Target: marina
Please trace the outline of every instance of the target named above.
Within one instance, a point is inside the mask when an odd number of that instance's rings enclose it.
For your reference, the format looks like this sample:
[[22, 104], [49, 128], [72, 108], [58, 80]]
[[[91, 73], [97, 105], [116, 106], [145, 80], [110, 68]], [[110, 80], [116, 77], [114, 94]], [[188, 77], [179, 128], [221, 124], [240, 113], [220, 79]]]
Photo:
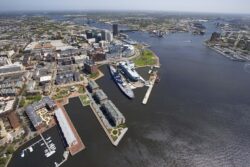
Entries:
[[[54, 127], [43, 133], [39, 135], [18, 149], [16, 154], [11, 158], [15, 161], [10, 161], [9, 167], [24, 166], [30, 167], [34, 166], [34, 165], [43, 167], [44, 166], [56, 167], [54, 163], [61, 163], [63, 158], [63, 155], [65, 151], [65, 147], [64, 142], [61, 137], [57, 126], [54, 126]], [[38, 161], [39, 159], [39, 164], [37, 163]]]

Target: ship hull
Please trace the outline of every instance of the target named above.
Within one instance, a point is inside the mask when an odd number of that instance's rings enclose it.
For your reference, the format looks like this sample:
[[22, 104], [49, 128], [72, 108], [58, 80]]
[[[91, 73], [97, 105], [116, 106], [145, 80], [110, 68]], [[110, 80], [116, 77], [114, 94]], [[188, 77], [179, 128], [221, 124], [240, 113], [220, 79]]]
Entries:
[[123, 83], [119, 83], [116, 78], [116, 75], [121, 75], [120, 74], [116, 74], [117, 72], [117, 70], [111, 65], [109, 65], [110, 75], [111, 73], [112, 78], [116, 84], [122, 92], [122, 93], [128, 97], [128, 98], [133, 99], [135, 97], [132, 89], [127, 86], [125, 87], [121, 84]]

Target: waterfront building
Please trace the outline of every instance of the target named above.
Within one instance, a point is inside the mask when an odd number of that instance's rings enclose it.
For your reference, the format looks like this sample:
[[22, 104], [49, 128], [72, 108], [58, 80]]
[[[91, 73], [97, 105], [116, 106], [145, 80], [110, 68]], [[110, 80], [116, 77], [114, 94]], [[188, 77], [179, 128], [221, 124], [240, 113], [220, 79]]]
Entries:
[[105, 114], [108, 118], [110, 120], [113, 122], [114, 126], [117, 126], [123, 123], [125, 123], [125, 117], [123, 115], [118, 109], [112, 102], [113, 101], [108, 100], [106, 101], [102, 104], [102, 108], [103, 108], [106, 114]]
[[92, 74], [99, 72], [98, 71], [98, 69], [95, 63], [91, 60], [86, 60], [84, 63], [84, 68], [87, 73]]
[[118, 24], [113, 24], [113, 36], [118, 36], [119, 35]]
[[98, 88], [99, 90], [99, 85], [93, 80], [89, 80], [88, 84], [88, 88], [89, 88], [91, 92], [95, 92]]
[[99, 89], [95, 91], [95, 97], [98, 102], [98, 103], [102, 103], [108, 99], [107, 95], [102, 91], [104, 90]]
[[61, 108], [59, 108], [55, 110], [55, 115], [59, 124], [60, 127], [63, 133], [64, 137], [65, 138], [68, 145], [70, 147], [76, 144], [77, 144], [77, 140], [65, 116]]

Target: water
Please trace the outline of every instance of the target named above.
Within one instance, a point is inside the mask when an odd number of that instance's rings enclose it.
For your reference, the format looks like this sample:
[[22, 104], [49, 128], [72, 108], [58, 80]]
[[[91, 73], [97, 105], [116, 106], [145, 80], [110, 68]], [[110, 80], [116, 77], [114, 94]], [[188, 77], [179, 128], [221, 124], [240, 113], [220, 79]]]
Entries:
[[52, 142], [50, 143], [54, 143], [56, 147], [56, 153], [51, 156], [52, 157], [47, 158], [44, 153], [45, 148], [46, 150], [46, 145], [40, 146], [44, 142], [42, 141], [32, 147], [33, 148], [33, 152], [25, 151], [25, 156], [21, 158], [22, 150], [23, 150], [30, 146], [41, 139], [40, 135], [36, 137], [18, 149], [13, 156], [8, 167], [32, 167], [36, 166], [37, 167], [41, 167], [54, 166], [54, 162], [61, 162], [63, 158], [64, 146], [61, 136], [59, 134], [59, 128], [57, 125], [44, 133], [43, 134], [44, 139], [51, 138], [47, 141], [51, 140]]
[[[183, 166], [188, 167], [227, 166], [248, 167], [250, 163], [250, 108], [249, 104], [250, 96], [249, 92], [250, 76], [244, 69], [245, 63], [231, 61], [208, 48], [201, 43], [208, 38], [210, 34], [206, 36], [194, 36], [188, 33], [170, 34], [166, 39], [154, 38], [145, 33], [139, 32], [134, 33], [129, 33], [130, 37], [138, 41], [143, 41], [150, 44], [152, 49], [159, 55], [162, 65], [160, 70], [161, 82], [155, 86], [147, 105], [142, 105], [141, 102], [146, 91], [145, 87], [135, 91], [136, 99], [132, 101], [127, 99], [119, 90], [111, 80], [106, 65], [102, 69], [106, 76], [98, 81], [100, 85], [125, 116], [129, 130], [125, 137], [121, 142], [118, 148], [114, 148], [110, 143], [99, 125], [91, 112], [86, 115], [78, 112], [77, 116], [71, 115], [75, 120], [84, 119], [77, 126], [82, 127], [87, 125], [90, 129], [79, 134], [88, 141], [86, 152], [79, 153], [78, 157], [68, 162], [64, 167], [76, 166], [81, 163], [84, 166], [106, 167], [111, 166], [127, 167], [128, 166], [136, 167], [141, 166], [148, 167]], [[73, 112], [81, 106], [76, 106], [77, 100], [73, 100], [68, 109]], [[211, 33], [214, 29], [209, 29], [207, 33]], [[191, 43], [184, 42], [191, 39]]]
[[[62, 167], [82, 166], [83, 167], [108, 167], [112, 166], [127, 167], [166, 167], [171, 166], [184, 167], [206, 167], [210, 166], [223, 167], [248, 167], [250, 163], [250, 95], [249, 91], [250, 79], [250, 74], [246, 69], [246, 63], [238, 62], [234, 62], [220, 55], [203, 45], [202, 43], [209, 35], [213, 31], [212, 24], [208, 23], [211, 27], [208, 31], [208, 36], [194, 36], [188, 33], [184, 33], [170, 34], [166, 39], [150, 37], [148, 34], [140, 32], [133, 33], [129, 33], [130, 37], [138, 41], [142, 41], [150, 44], [153, 51], [160, 57], [161, 67], [160, 72], [161, 82], [154, 87], [147, 106], [141, 104], [146, 88], [140, 88], [135, 91], [136, 99], [132, 100], [127, 99], [120, 91], [111, 79], [106, 66], [102, 66], [101, 70], [105, 73], [105, 77], [101, 78], [98, 83], [108, 96], [121, 111], [125, 115], [129, 129], [123, 140], [117, 148], [112, 145], [109, 141], [90, 108], [82, 108], [78, 98], [72, 99], [66, 109], [82, 139], [87, 148], [75, 156], [70, 158]], [[146, 74], [146, 70], [140, 68], [140, 72]], [[191, 43], [185, 42], [189, 40], [193, 41]]]

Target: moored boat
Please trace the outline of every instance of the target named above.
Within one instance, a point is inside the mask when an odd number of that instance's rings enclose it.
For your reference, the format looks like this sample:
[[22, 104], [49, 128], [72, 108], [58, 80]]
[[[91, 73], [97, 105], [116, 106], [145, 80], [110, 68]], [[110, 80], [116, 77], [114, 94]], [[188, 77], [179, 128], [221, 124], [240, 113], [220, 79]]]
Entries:
[[113, 79], [120, 89], [127, 97], [131, 98], [131, 99], [135, 97], [134, 94], [134, 92], [133, 91], [122, 77], [121, 75], [114, 66], [110, 65], [109, 66], [110, 72]]

